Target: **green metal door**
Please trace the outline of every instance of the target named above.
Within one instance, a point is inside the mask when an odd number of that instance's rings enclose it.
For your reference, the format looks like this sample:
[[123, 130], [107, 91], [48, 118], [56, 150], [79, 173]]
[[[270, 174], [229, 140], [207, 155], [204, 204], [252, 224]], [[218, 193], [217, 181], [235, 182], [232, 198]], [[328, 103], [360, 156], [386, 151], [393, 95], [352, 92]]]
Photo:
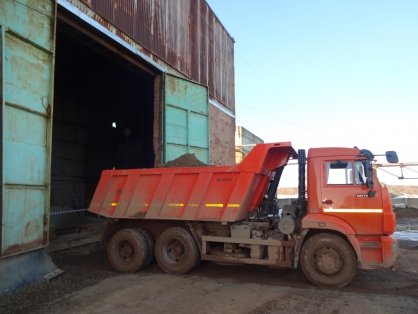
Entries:
[[2, 170], [1, 256], [6, 256], [39, 248], [45, 246], [48, 242], [50, 170], [51, 124], [53, 79], [54, 49], [55, 2], [51, 0], [0, 0], [0, 21], [1, 35], [0, 50], [1, 54], [0, 63], [1, 72], [2, 148], [1, 160]]
[[164, 162], [174, 159], [186, 153], [192, 153], [202, 162], [209, 163], [209, 133], [208, 110], [208, 88], [194, 82], [177, 77], [166, 73], [165, 78], [164, 134]]

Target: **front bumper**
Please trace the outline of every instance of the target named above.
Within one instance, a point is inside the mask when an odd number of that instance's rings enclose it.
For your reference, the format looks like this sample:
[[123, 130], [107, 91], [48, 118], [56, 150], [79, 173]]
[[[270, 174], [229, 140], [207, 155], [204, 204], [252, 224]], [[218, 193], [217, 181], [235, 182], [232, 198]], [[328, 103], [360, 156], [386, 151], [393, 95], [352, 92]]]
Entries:
[[358, 248], [357, 254], [359, 259], [359, 264], [360, 268], [365, 269], [390, 268], [395, 264], [396, 260], [399, 250], [398, 241], [392, 236], [383, 235], [381, 236], [359, 236], [355, 237]]
[[399, 245], [397, 240], [392, 236], [383, 236], [381, 237], [382, 245], [383, 267], [385, 268], [389, 268], [393, 266], [395, 264], [397, 256], [399, 252]]

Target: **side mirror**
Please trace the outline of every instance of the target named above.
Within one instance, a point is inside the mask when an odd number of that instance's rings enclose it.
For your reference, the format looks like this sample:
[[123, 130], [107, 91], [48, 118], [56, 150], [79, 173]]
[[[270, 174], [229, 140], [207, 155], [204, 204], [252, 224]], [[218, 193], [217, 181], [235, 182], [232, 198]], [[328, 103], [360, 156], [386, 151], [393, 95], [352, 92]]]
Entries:
[[392, 163], [398, 163], [399, 161], [397, 154], [395, 151], [386, 151], [386, 156], [387, 162]]

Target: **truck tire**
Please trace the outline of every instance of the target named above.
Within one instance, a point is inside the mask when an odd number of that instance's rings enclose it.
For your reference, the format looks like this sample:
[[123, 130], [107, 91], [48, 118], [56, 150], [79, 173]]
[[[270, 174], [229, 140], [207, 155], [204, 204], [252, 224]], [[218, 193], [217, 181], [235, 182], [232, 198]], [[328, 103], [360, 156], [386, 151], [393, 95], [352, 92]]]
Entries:
[[192, 235], [186, 229], [178, 227], [172, 227], [165, 230], [157, 239], [155, 247], [155, 256], [158, 264], [162, 270], [168, 273], [179, 274], [185, 274], [194, 268], [198, 263], [200, 259], [200, 255], [198, 247]]
[[306, 277], [313, 283], [319, 286], [326, 287], [342, 287], [350, 283], [356, 274], [357, 268], [357, 261], [355, 253], [352, 247], [346, 240], [339, 236], [334, 234], [321, 233], [314, 235], [307, 239], [302, 248], [300, 259], [301, 267]]
[[137, 271], [145, 266], [149, 252], [148, 242], [143, 234], [137, 230], [133, 229], [122, 229], [114, 234], [111, 239], [108, 246], [108, 259], [113, 269], [119, 272], [131, 273]]
[[146, 259], [145, 263], [143, 267], [147, 267], [153, 262], [154, 258], [154, 240], [152, 236], [147, 230], [138, 228], [140, 229], [135, 229], [139, 232], [144, 236], [147, 242], [148, 250], [148, 255]]

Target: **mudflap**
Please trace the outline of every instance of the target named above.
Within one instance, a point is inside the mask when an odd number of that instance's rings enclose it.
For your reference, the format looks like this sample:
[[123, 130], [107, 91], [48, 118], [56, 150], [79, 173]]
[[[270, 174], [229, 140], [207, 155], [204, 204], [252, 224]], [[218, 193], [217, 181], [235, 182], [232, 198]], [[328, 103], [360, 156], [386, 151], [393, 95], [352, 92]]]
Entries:
[[10, 257], [4, 258], [0, 260], [0, 296], [9, 294], [27, 286], [43, 281], [51, 279], [57, 276], [63, 272], [53, 263], [49, 255], [42, 249]]

